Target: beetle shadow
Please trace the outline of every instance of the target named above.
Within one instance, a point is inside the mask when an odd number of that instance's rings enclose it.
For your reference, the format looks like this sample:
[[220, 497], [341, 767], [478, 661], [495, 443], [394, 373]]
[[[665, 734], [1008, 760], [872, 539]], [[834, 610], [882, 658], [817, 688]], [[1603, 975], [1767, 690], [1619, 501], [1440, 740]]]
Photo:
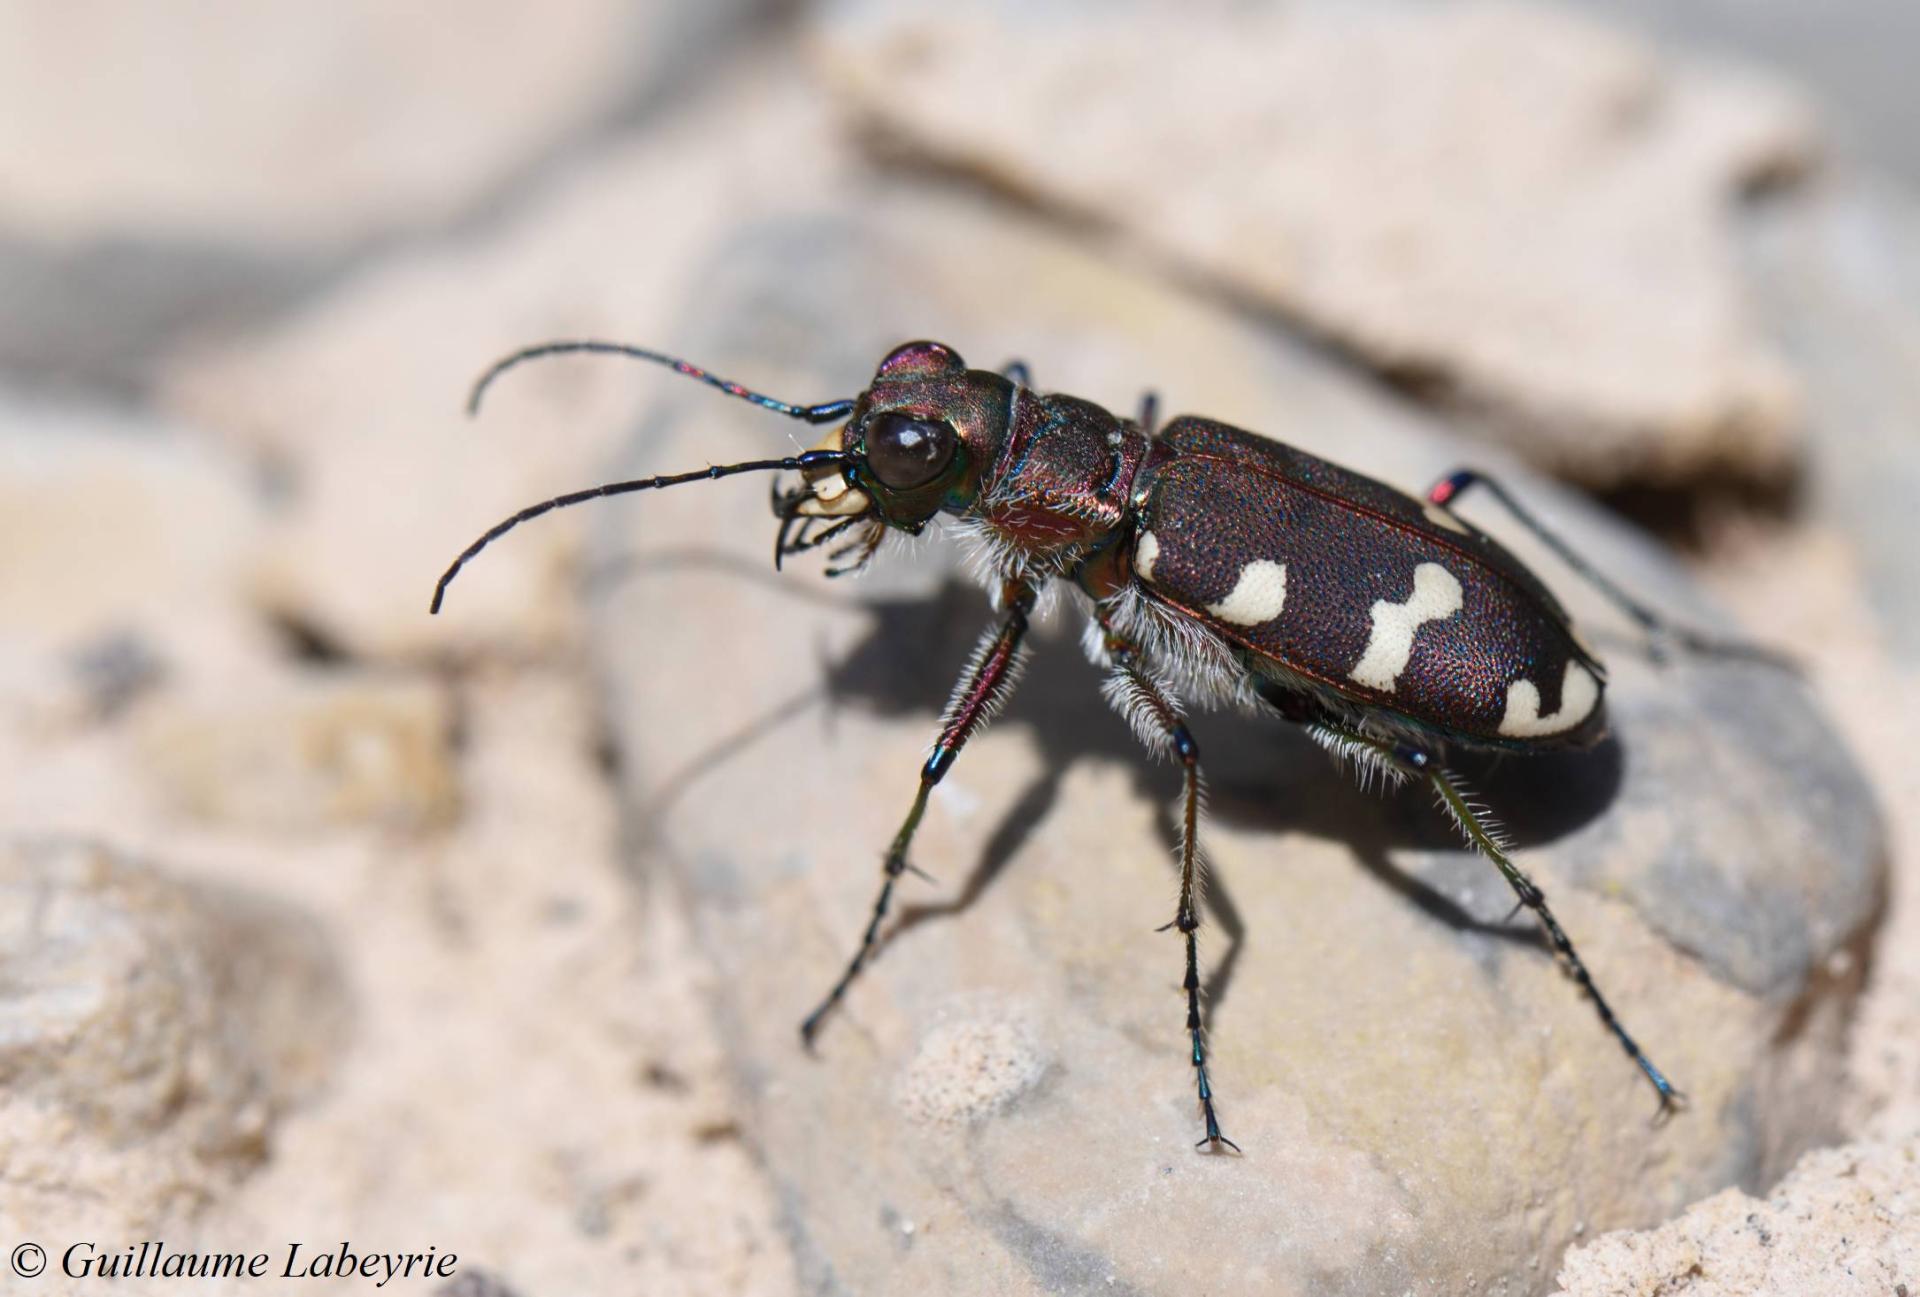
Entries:
[[[1369, 794], [1301, 731], [1275, 717], [1212, 712], [1192, 719], [1210, 786], [1208, 818], [1253, 832], [1298, 832], [1346, 844], [1369, 875], [1447, 926], [1542, 950], [1546, 944], [1532, 921], [1480, 917], [1392, 856], [1406, 849], [1463, 858], [1472, 854], [1447, 816], [1416, 789]], [[1161, 807], [1158, 830], [1170, 864], [1179, 838], [1173, 805], [1180, 781], [1173, 766], [1150, 757], [1100, 695], [1101, 673], [1087, 662], [1076, 641], [1077, 617], [1069, 613], [1035, 629], [1025, 676], [996, 724], [1026, 727], [1040, 748], [1042, 769], [991, 830], [974, 867], [949, 899], [904, 904], [886, 937], [890, 941], [924, 922], [964, 913], [988, 890], [1056, 806], [1066, 772], [1081, 758], [1119, 760], [1137, 789]], [[883, 716], [928, 718], [949, 682], [928, 680], [928, 663], [960, 664], [993, 620], [977, 587], [956, 575], [925, 596], [869, 601], [870, 628], [828, 669], [824, 688], [831, 706], [861, 706]], [[1621, 748], [1611, 739], [1589, 752], [1544, 754], [1516, 760], [1463, 751], [1449, 758], [1452, 768], [1502, 813], [1503, 826], [1519, 847], [1554, 841], [1598, 817], [1617, 796], [1624, 770]], [[1205, 987], [1216, 1008], [1228, 989], [1244, 943], [1245, 926], [1230, 889], [1216, 871], [1204, 889], [1205, 907], [1228, 941]]]
[[[1279, 716], [1204, 713], [1191, 720], [1209, 778], [1208, 818], [1256, 833], [1298, 832], [1345, 845], [1370, 877], [1449, 928], [1545, 950], [1537, 926], [1499, 907], [1500, 918], [1484, 919], [1393, 857], [1398, 850], [1471, 858], [1449, 818], [1416, 789], [1368, 792], [1300, 731]], [[658, 824], [689, 786], [724, 766], [730, 758], [818, 706], [825, 724], [842, 705], [885, 717], [923, 719], [931, 732], [950, 680], [929, 667], [956, 671], [995, 619], [976, 584], [952, 573], [931, 592], [855, 599], [779, 580], [772, 572], [722, 550], [679, 549], [618, 560], [596, 569], [587, 580], [595, 594], [655, 572], [699, 567], [768, 585], [786, 595], [863, 614], [869, 626], [846, 651], [820, 663], [821, 683], [775, 706], [698, 752], [664, 778], [648, 802], [646, 820]], [[985, 895], [1057, 805], [1066, 774], [1078, 760], [1096, 756], [1121, 763], [1135, 789], [1161, 807], [1156, 828], [1170, 871], [1177, 873], [1176, 768], [1148, 754], [1100, 695], [1101, 674], [1078, 648], [1075, 612], [1042, 621], [1030, 639], [1027, 671], [997, 723], [1026, 728], [1040, 749], [1042, 769], [1001, 816], [956, 892], [942, 900], [901, 904], [878, 949], [921, 924], [963, 914]], [[1622, 751], [1611, 738], [1594, 750], [1510, 759], [1465, 751], [1451, 755], [1450, 766], [1501, 811], [1503, 826], [1519, 847], [1550, 842], [1597, 818], [1616, 797], [1623, 774]], [[1205, 993], [1218, 1012], [1244, 948], [1245, 925], [1228, 884], [1214, 871], [1203, 892], [1204, 906], [1227, 941], [1206, 979]]]

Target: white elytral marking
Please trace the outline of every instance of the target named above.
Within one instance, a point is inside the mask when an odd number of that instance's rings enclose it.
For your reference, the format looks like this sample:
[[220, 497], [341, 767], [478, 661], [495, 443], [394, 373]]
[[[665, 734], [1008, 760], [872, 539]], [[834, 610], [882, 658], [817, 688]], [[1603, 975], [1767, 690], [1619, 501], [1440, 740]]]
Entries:
[[1280, 615], [1284, 607], [1286, 595], [1286, 569], [1283, 563], [1263, 559], [1250, 562], [1241, 569], [1234, 588], [1223, 600], [1207, 606], [1206, 610], [1221, 620], [1244, 626], [1260, 625]]
[[1371, 609], [1372, 628], [1366, 650], [1350, 674], [1350, 679], [1369, 688], [1391, 693], [1410, 659], [1415, 633], [1422, 624], [1451, 616], [1463, 606], [1463, 590], [1457, 578], [1440, 564], [1427, 562], [1415, 567], [1413, 593], [1403, 602], [1376, 600]]
[[1134, 568], [1137, 574], [1142, 580], [1151, 581], [1154, 567], [1159, 553], [1159, 544], [1155, 535], [1149, 531], [1141, 533], [1137, 540], [1134, 561]]
[[1541, 700], [1537, 686], [1531, 680], [1517, 680], [1509, 685], [1504, 712], [1498, 728], [1498, 734], [1511, 737], [1527, 737], [1561, 733], [1574, 728], [1591, 714], [1600, 696], [1599, 682], [1593, 673], [1577, 660], [1569, 660], [1562, 683], [1560, 707], [1553, 713], [1542, 717], [1539, 711]]
[[1439, 526], [1461, 534], [1470, 534], [1469, 528], [1459, 519], [1443, 506], [1428, 502], [1423, 507], [1423, 513], [1429, 521]]

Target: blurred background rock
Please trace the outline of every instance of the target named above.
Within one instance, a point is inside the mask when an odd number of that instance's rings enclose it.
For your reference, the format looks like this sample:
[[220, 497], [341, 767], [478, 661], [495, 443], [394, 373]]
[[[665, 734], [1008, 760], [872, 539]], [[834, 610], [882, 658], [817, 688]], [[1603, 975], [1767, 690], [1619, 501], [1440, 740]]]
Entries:
[[[306, 1239], [440, 1249], [518, 1292], [1128, 1291], [1884, 1293], [1920, 1286], [1920, 817], [1920, 603], [1905, 525], [1920, 500], [1920, 244], [1908, 66], [1920, 14], [1897, 0], [1330, 4], [486, 3], [457, 6], [0, 5], [0, 1227], [10, 1238], [163, 1237], [176, 1248]], [[1812, 686], [1681, 663], [1660, 670], [1596, 610], [1619, 681], [1616, 763], [1487, 772], [1497, 803], [1630, 1023], [1684, 1062], [1696, 1109], [1661, 1131], [1570, 984], [1503, 926], [1505, 893], [1415, 802], [1360, 799], [1282, 733], [1203, 719], [1217, 797], [1216, 1077], [1248, 1159], [1193, 1159], [1156, 817], [1171, 788], [1106, 717], [1059, 618], [1024, 693], [942, 789], [902, 930], [809, 1060], [790, 1030], [850, 944], [934, 714], [985, 611], [939, 541], [849, 587], [767, 570], [760, 489], [744, 482], [544, 520], [486, 556], [432, 621], [424, 597], [451, 553], [512, 508], [643, 464], [653, 472], [785, 443], [786, 429], [659, 374], [579, 361], [516, 374], [472, 424], [460, 402], [478, 367], [519, 342], [596, 333], [665, 347], [797, 400], [851, 394], [892, 342], [940, 335], [980, 365], [1025, 357], [1042, 384], [1129, 410], [1142, 388], [1415, 487], [1460, 456], [1540, 474], [1532, 498], [1668, 608], [1791, 648]]]

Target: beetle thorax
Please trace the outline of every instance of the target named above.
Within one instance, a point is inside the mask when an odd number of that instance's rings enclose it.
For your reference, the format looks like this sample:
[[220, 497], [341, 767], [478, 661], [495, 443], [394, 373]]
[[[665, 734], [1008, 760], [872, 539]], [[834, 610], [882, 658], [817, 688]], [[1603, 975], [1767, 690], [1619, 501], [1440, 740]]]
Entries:
[[975, 511], [980, 524], [1005, 546], [1039, 555], [1080, 554], [1115, 536], [1127, 518], [1131, 486], [1150, 443], [1136, 426], [1096, 405], [1076, 398], [1021, 390], [1014, 404], [1005, 441]]

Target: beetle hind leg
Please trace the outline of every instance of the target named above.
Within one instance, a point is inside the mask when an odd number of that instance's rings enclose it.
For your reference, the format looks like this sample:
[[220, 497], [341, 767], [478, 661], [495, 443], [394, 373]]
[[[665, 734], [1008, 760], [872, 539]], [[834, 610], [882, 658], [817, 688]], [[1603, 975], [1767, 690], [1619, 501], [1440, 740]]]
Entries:
[[1657, 659], [1663, 645], [1671, 644], [1700, 655], [1756, 661], [1792, 671], [1800, 669], [1790, 656], [1765, 646], [1713, 636], [1673, 622], [1619, 586], [1543, 523], [1495, 478], [1474, 469], [1460, 469], [1442, 478], [1429, 489], [1425, 498], [1433, 506], [1449, 507], [1475, 485], [1483, 488], [1517, 522], [1551, 550], [1566, 565], [1638, 625], [1647, 636]]
[[1511, 859], [1509, 842], [1496, 822], [1467, 792], [1463, 784], [1427, 750], [1407, 743], [1396, 744], [1321, 722], [1308, 727], [1310, 735], [1325, 747], [1362, 765], [1387, 768], [1408, 779], [1425, 782], [1471, 846], [1496, 866], [1513, 890], [1520, 908], [1530, 909], [1558, 960], [1592, 1003], [1602, 1023], [1657, 1092], [1659, 1105], [1656, 1117], [1661, 1120], [1685, 1105], [1686, 1099], [1627, 1032], [1549, 906], [1543, 890]]
[[1158, 931], [1177, 930], [1184, 940], [1185, 966], [1182, 984], [1187, 1006], [1186, 1023], [1198, 1099], [1205, 1133], [1195, 1146], [1241, 1153], [1240, 1147], [1221, 1132], [1208, 1070], [1197, 941], [1202, 863], [1198, 843], [1198, 823], [1204, 795], [1197, 747], [1168, 691], [1141, 665], [1139, 649], [1101, 618], [1105, 652], [1113, 667], [1104, 691], [1109, 702], [1128, 720], [1145, 746], [1156, 755], [1170, 754], [1182, 765], [1182, 783], [1179, 849], [1180, 881], [1175, 918]]

